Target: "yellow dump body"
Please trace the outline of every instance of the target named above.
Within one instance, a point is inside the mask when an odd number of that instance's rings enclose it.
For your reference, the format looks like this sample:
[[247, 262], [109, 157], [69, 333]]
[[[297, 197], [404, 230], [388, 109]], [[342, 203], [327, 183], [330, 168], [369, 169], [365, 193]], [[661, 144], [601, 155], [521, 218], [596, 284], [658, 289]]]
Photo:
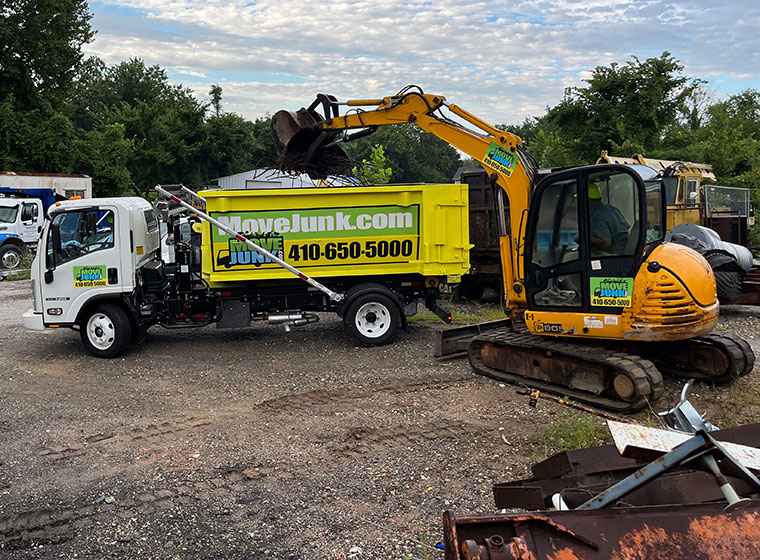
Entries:
[[[425, 184], [341, 188], [337, 187], [207, 191], [198, 193], [206, 200], [206, 212], [310, 276], [317, 278], [414, 274], [429, 277], [445, 277], [449, 283], [456, 283], [469, 268], [468, 188], [466, 184]], [[202, 236], [202, 275], [211, 286], [263, 280], [292, 279], [293, 275], [207, 222], [200, 224]]]

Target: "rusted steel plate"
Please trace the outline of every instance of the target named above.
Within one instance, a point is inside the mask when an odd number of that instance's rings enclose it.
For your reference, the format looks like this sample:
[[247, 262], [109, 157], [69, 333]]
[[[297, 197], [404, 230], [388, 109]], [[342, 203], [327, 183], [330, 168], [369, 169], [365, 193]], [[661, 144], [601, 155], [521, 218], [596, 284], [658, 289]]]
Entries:
[[[444, 513], [445, 560], [529, 560], [671, 560], [760, 558], [760, 501], [752, 500], [739, 510], [724, 512], [724, 503], [670, 506], [621, 508], [579, 511], [547, 511], [528, 514], [458, 517], [449, 512]], [[493, 546], [494, 541], [504, 543], [500, 546]]]
[[[659, 429], [607, 420], [608, 427], [619, 453], [624, 456], [637, 456], [638, 452], [643, 451], [667, 453], [693, 437], [689, 434]], [[760, 449], [726, 442], [723, 446], [735, 459], [748, 468], [760, 471]]]
[[[647, 463], [639, 459], [622, 457], [614, 445], [601, 446], [567, 451], [555, 454], [531, 467], [532, 477], [527, 479], [495, 483], [493, 489], [496, 509], [513, 508], [540, 510], [550, 506], [550, 499], [553, 494], [562, 492], [565, 500], [571, 508], [579, 505], [589, 497], [597, 494], [628, 476]], [[665, 474], [627, 496], [625, 502], [634, 505], [656, 505], [682, 503], [698, 503], [722, 499], [722, 495], [709, 474], [689, 468], [679, 468], [674, 471]], [[760, 424], [747, 424], [710, 433], [718, 441], [745, 445], [760, 442]], [[740, 495], [750, 495], [753, 487], [743, 479], [726, 472], [728, 479]]]
[[462, 356], [466, 356], [470, 342], [472, 338], [481, 334], [498, 329], [508, 328], [511, 324], [510, 318], [457, 327], [443, 329], [436, 331], [435, 335], [433, 357], [444, 359]]
[[[551, 496], [560, 492], [566, 504], [571, 508], [576, 508], [593, 496], [602, 492], [635, 471], [634, 470], [547, 479], [535, 479], [495, 484], [493, 488], [495, 507], [499, 509], [514, 509], [541, 510], [551, 506]], [[723, 496], [712, 475], [704, 471], [690, 470], [677, 470], [662, 475], [643, 486], [634, 490], [624, 498], [625, 503], [634, 506], [661, 505], [670, 505], [686, 503], [704, 503], [723, 499]], [[740, 496], [750, 495], [754, 490], [751, 484], [740, 478], [733, 476], [725, 476]]]

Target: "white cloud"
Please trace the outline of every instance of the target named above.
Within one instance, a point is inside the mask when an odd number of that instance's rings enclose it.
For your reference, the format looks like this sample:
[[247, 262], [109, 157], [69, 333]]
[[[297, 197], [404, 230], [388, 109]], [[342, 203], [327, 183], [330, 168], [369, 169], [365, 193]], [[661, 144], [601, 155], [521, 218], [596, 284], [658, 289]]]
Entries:
[[[292, 0], [107, 0], [95, 5], [96, 14], [107, 16], [110, 4], [140, 10], [147, 16], [143, 26], [121, 29], [114, 25], [99, 34], [89, 50], [111, 63], [136, 55], [193, 80], [188, 85], [205, 94], [210, 84], [219, 81], [225, 90], [225, 107], [252, 117], [285, 107], [296, 108], [309, 102], [319, 90], [343, 97], [384, 96], [409, 83], [417, 83], [494, 122], [517, 122], [559, 101], [566, 86], [579, 84], [595, 66], [637, 54], [643, 57], [669, 50], [686, 63], [689, 70], [701, 76], [730, 77], [736, 81], [760, 73], [758, 26], [760, 10], [753, 1], [735, 2], [730, 6], [717, 6], [704, 0], [681, 2], [662, 0], [518, 0], [508, 3], [498, 0], [435, 0], [338, 1], [321, 4]], [[151, 25], [171, 26], [171, 33], [151, 33]]]

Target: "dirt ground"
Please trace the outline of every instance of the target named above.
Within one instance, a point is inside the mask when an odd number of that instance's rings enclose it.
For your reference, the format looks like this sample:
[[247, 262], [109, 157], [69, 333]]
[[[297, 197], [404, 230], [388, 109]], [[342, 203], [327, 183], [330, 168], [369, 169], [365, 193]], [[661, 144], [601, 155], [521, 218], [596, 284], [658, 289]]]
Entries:
[[[433, 330], [417, 323], [395, 345], [373, 349], [355, 348], [344, 335], [341, 323], [332, 319], [288, 333], [266, 325], [234, 332], [210, 328], [193, 331], [152, 330], [146, 343], [120, 360], [104, 361], [85, 355], [75, 331], [32, 333], [21, 328], [21, 313], [31, 306], [28, 281], [0, 283], [0, 512], [0, 558], [315, 559], [442, 559], [435, 546], [440, 540], [442, 511], [493, 513], [491, 483], [527, 476], [529, 464], [553, 451], [540, 441], [543, 428], [567, 416], [566, 410], [545, 401], [535, 410], [510, 388], [472, 374], [465, 360], [438, 362], [431, 357]], [[716, 423], [727, 425], [753, 420], [760, 411], [760, 398], [755, 380], [746, 377], [729, 389], [698, 388], [694, 402]], [[745, 309], [728, 309], [720, 328], [737, 330], [749, 339], [758, 353], [760, 313]], [[671, 381], [667, 397], [672, 397], [679, 387]]]

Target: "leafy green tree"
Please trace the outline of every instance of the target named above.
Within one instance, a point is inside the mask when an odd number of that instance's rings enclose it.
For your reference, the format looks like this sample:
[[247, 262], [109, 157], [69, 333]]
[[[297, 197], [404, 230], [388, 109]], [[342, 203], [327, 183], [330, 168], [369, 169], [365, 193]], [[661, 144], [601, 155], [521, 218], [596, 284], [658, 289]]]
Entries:
[[257, 135], [257, 129], [255, 124], [234, 113], [224, 113], [219, 116], [211, 116], [205, 124], [206, 133], [201, 155], [205, 163], [204, 172], [204, 178], [211, 179], [244, 171], [257, 167], [254, 158], [256, 154], [261, 148], [261, 142]]
[[549, 110], [539, 123], [539, 128], [548, 128], [556, 132], [571, 160], [578, 162], [594, 162], [601, 151], [650, 153], [660, 145], [666, 133], [688, 109], [690, 101], [703, 83], [683, 74], [683, 65], [665, 51], [661, 56], [641, 60], [635, 57], [622, 64], [615, 63], [595, 68], [586, 86], [568, 89], [563, 100]]
[[268, 115], [267, 117], [258, 118], [252, 122], [253, 128], [253, 134], [257, 141], [256, 145], [251, 154], [252, 168], [271, 168], [276, 167], [278, 159], [278, 153], [271, 130], [271, 119]]
[[378, 144], [373, 146], [368, 159], [363, 159], [359, 165], [353, 167], [352, 172], [354, 176], [358, 178], [361, 183], [371, 185], [387, 184], [390, 180], [392, 175], [392, 168], [382, 145]]
[[76, 169], [91, 176], [93, 180], [93, 195], [102, 197], [123, 195], [132, 190], [133, 185], [128, 163], [133, 156], [134, 148], [134, 143], [125, 137], [125, 130], [123, 125], [117, 124], [109, 124], [97, 129], [85, 132], [77, 143], [77, 149], [78, 159], [75, 164]]
[[82, 59], [81, 47], [92, 39], [94, 35], [90, 22], [92, 15], [89, 11], [86, 0], [0, 0], [0, 101], [13, 94], [19, 110], [26, 110], [50, 104], [53, 108], [60, 108], [65, 101], [73, 79]]
[[450, 182], [462, 161], [457, 150], [434, 136], [410, 125], [384, 126], [369, 137], [345, 144], [346, 150], [353, 161], [370, 160], [374, 145], [381, 144], [392, 169], [391, 181], [396, 183], [429, 182]]
[[209, 94], [211, 98], [211, 105], [214, 111], [215, 117], [220, 117], [222, 111], [221, 106], [222, 97], [223, 91], [221, 86], [215, 84], [210, 87]]

